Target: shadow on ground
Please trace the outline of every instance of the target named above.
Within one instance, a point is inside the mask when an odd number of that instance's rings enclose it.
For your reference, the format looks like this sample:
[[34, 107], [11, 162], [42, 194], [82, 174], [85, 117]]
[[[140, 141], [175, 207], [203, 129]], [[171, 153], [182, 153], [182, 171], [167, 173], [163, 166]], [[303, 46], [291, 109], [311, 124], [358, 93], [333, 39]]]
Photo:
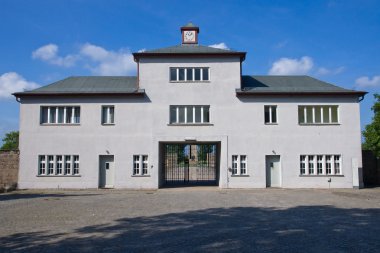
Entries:
[[0, 238], [0, 252], [179, 252], [286, 252], [378, 252], [380, 245], [380, 209], [342, 209], [329, 206], [300, 206], [286, 209], [244, 207], [228, 208], [218, 208], [167, 214], [149, 217], [126, 218], [117, 220], [110, 224], [97, 225], [84, 227], [65, 234], [48, 232], [20, 233]]
[[70, 197], [89, 196], [95, 196], [100, 194], [77, 194], [57, 193], [30, 193], [16, 192], [12, 192], [14, 193], [10, 193], [0, 194], [0, 201], [5, 201], [23, 199], [43, 198], [63, 198]]

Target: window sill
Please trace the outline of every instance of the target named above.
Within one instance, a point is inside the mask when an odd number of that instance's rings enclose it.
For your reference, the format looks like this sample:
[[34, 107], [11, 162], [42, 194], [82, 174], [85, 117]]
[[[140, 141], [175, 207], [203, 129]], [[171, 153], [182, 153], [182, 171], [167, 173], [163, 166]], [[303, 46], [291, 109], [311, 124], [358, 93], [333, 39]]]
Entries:
[[103, 123], [100, 125], [105, 126], [113, 126], [116, 124], [114, 123]]
[[80, 123], [43, 123], [41, 124], [39, 125], [41, 126], [80, 126]]
[[193, 81], [170, 81], [170, 83], [186, 83], [184, 84], [189, 83], [209, 83], [212, 81], [208, 80], [203, 81], [201, 80], [195, 80]]
[[131, 177], [152, 177], [149, 175], [131, 175]]
[[299, 175], [299, 177], [344, 177], [344, 175]]
[[66, 177], [64, 178], [69, 177], [81, 177], [81, 175], [36, 175], [36, 177]]
[[231, 177], [251, 177], [248, 175], [231, 175]]
[[215, 124], [209, 123], [174, 123], [170, 124], [166, 124], [169, 126], [212, 126]]
[[299, 126], [336, 126], [341, 125], [340, 123], [299, 123]]
[[265, 125], [278, 125], [278, 123], [265, 123]]

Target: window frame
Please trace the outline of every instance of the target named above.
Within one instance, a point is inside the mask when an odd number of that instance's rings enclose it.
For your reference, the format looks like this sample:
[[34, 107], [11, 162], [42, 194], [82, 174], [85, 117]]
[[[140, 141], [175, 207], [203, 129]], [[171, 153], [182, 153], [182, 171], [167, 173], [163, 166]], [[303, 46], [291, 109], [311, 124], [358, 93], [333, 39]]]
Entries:
[[[298, 125], [304, 126], [305, 125], [340, 125], [340, 106], [335, 104], [323, 105], [325, 104], [318, 104], [314, 105], [298, 105], [297, 109], [298, 115]], [[325, 122], [325, 113], [327, 107], [328, 117], [328, 122]], [[337, 122], [333, 121], [333, 116], [336, 111], [336, 121]], [[316, 115], [319, 115], [319, 121], [321, 122], [317, 122]], [[320, 109], [318, 113], [316, 113], [316, 109]], [[303, 120], [303, 122], [301, 122], [301, 121], [301, 116]], [[312, 122], [307, 122], [310, 121]]]
[[[115, 105], [102, 105], [101, 108], [101, 124], [104, 125], [115, 125]], [[113, 115], [111, 118], [111, 108], [113, 108]], [[106, 121], [104, 121], [105, 117], [104, 113], [106, 113]], [[104, 111], [106, 108], [106, 112]], [[113, 119], [112, 121], [111, 123], [111, 119]]]
[[[206, 83], [211, 81], [211, 72], [210, 67], [169, 67], [169, 82], [174, 83]], [[191, 71], [192, 75], [192, 80], [188, 80], [187, 76], [188, 72], [188, 70], [193, 70]], [[196, 78], [196, 69], [200, 71], [199, 76], [200, 74], [200, 77], [198, 81]], [[184, 70], [183, 76], [184, 80], [180, 80], [180, 70]], [[206, 69], [207, 73], [208, 79], [204, 79], [204, 72]], [[172, 74], [175, 73], [175, 79], [176, 80], [172, 79]], [[171, 71], [174, 70], [176, 71]]]
[[[278, 123], [278, 106], [276, 105], [264, 105], [264, 124], [267, 125], [277, 125]], [[266, 118], [266, 109], [268, 109], [269, 116], [269, 120], [267, 123]], [[273, 121], [273, 110], [274, 108], [274, 113], [276, 121]]]
[[[43, 155], [38, 155], [38, 166], [37, 177], [76, 177], [81, 176], [79, 172], [79, 159], [77, 163], [78, 165], [76, 174], [75, 175], [73, 171], [74, 165], [74, 159], [73, 157], [77, 156], [80, 160], [79, 155], [57, 154], [59, 155], [45, 154]], [[70, 166], [70, 173], [67, 172], [67, 164], [71, 165]], [[49, 157], [53, 157], [53, 159], [49, 161]], [[41, 168], [41, 165], [44, 165], [44, 168]], [[60, 156], [61, 160], [58, 160]], [[67, 159], [69, 156], [70, 160]], [[44, 158], [44, 160], [42, 159], [40, 158]]]
[[145, 154], [136, 154], [132, 156], [132, 160], [133, 164], [132, 168], [132, 177], [141, 177], [150, 176], [149, 163], [149, 155]]
[[[341, 154], [302, 154], [299, 156], [300, 165], [299, 169], [300, 176], [328, 177], [335, 176], [344, 176], [343, 171], [343, 167], [342, 163], [343, 159]], [[313, 169], [310, 166], [311, 160], [310, 162], [310, 157], [313, 157], [312, 164]], [[335, 157], [339, 157], [338, 162], [336, 167]], [[303, 156], [305, 159], [304, 161], [302, 160]], [[303, 167], [304, 164], [304, 169]]]
[[[81, 106], [79, 105], [41, 105], [40, 108], [40, 116], [39, 121], [41, 126], [67, 125], [80, 125], [81, 119]], [[76, 122], [77, 120], [77, 112], [79, 113], [78, 122]], [[50, 118], [53, 114], [52, 113], [54, 110], [54, 118]], [[59, 115], [62, 110], [63, 115]], [[62, 119], [62, 122], [58, 122], [61, 121], [58, 119]], [[44, 113], [46, 108], [46, 115]], [[54, 108], [54, 109], [52, 112], [52, 108]]]
[[[235, 154], [231, 156], [231, 175], [232, 177], [245, 176], [249, 176], [248, 171], [248, 156], [244, 154], [245, 155], [237, 155]], [[242, 157], [245, 157], [244, 162], [242, 162]], [[242, 167], [242, 164], [245, 164], [245, 168]]]
[[[210, 112], [211, 106], [209, 105], [170, 105], [169, 108], [169, 125], [211, 125], [211, 116]], [[188, 111], [191, 110], [191, 114], [192, 118], [191, 120], [187, 118], [189, 114]], [[200, 119], [199, 122], [197, 122], [197, 120], [199, 115]], [[175, 116], [171, 114], [175, 112]], [[181, 122], [182, 117], [183, 116], [183, 122]], [[171, 119], [175, 119], [174, 123]], [[208, 118], [208, 121], [205, 121], [206, 118]], [[183, 112], [183, 115], [180, 114]], [[196, 109], [200, 109], [200, 111], [198, 110]]]

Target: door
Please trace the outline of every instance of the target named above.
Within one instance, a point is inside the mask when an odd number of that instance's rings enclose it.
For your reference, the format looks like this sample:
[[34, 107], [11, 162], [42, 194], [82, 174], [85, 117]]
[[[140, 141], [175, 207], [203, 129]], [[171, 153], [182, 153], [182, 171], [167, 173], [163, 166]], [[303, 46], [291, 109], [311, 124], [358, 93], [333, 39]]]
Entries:
[[216, 144], [201, 143], [187, 144], [183, 143], [175, 144], [164, 143], [162, 146], [162, 156], [163, 162], [162, 164], [163, 184], [168, 185], [217, 185], [218, 169], [218, 145]]
[[114, 186], [114, 156], [112, 155], [103, 155], [99, 156], [99, 187], [102, 188], [113, 188]]
[[269, 187], [281, 187], [281, 175], [280, 156], [278, 155], [270, 155], [266, 156], [266, 186]]

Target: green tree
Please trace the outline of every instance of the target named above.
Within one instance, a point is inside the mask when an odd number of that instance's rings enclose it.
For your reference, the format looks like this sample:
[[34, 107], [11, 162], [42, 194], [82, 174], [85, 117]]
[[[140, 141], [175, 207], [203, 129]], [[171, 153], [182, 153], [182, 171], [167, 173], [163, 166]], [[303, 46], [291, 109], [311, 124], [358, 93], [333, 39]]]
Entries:
[[19, 132], [17, 131], [13, 131], [6, 134], [3, 140], [3, 144], [1, 148], [0, 149], [5, 150], [17, 150], [19, 145]]
[[370, 150], [374, 152], [374, 154], [378, 157], [380, 157], [380, 95], [378, 94], [374, 94], [375, 100], [375, 102], [371, 109], [374, 113], [374, 116], [372, 120], [372, 123], [367, 125], [364, 130], [363, 133], [365, 140], [363, 144], [363, 148], [366, 150]]

